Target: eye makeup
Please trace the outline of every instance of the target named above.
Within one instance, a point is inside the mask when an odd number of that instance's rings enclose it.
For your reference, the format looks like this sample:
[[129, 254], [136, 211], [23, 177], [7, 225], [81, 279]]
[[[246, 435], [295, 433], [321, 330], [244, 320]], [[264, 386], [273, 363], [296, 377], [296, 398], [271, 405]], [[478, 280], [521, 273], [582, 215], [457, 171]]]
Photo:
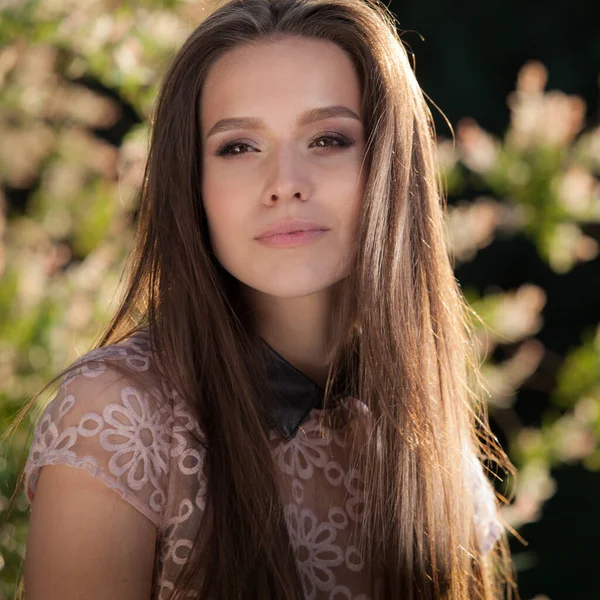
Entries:
[[[332, 134], [322, 135], [316, 138], [312, 143], [315, 143], [324, 140], [328, 140], [335, 143], [327, 146], [317, 146], [320, 148], [327, 150], [338, 148], [344, 149], [352, 146], [355, 142], [347, 137], [336, 133], [330, 133]], [[227, 158], [238, 156], [241, 156], [249, 152], [235, 152], [234, 149], [238, 147], [253, 147], [251, 144], [242, 140], [228, 142], [223, 145], [216, 151], [215, 155]]]

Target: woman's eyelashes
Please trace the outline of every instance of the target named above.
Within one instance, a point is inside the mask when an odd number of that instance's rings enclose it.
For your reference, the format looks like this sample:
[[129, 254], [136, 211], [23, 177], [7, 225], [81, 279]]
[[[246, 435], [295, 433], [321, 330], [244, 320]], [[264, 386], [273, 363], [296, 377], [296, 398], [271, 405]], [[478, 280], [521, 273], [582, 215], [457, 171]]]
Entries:
[[[321, 148], [326, 150], [339, 148], [344, 149], [353, 145], [354, 141], [344, 136], [337, 134], [332, 135], [326, 135], [320, 136], [311, 142], [311, 146], [316, 145], [313, 147]], [[243, 155], [249, 153], [244, 151], [239, 151], [240, 148], [254, 148], [251, 144], [241, 141], [233, 141], [225, 144], [217, 150], [216, 155], [228, 158]], [[321, 142], [325, 142], [327, 145], [320, 145]]]

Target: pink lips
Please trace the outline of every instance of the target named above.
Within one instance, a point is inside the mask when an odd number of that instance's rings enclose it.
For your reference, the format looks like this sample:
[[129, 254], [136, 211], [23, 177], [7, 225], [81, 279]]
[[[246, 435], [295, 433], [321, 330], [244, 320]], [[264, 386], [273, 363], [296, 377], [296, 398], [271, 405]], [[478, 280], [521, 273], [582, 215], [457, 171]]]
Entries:
[[288, 247], [304, 245], [313, 241], [323, 236], [329, 230], [325, 226], [312, 222], [305, 221], [297, 219], [283, 219], [262, 231], [256, 239], [265, 245], [277, 247]]

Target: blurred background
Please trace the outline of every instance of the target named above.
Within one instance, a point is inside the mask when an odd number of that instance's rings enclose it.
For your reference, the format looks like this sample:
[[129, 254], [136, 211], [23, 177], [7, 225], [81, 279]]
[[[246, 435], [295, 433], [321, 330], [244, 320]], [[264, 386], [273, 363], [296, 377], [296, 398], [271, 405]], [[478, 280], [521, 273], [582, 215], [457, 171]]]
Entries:
[[[404, 40], [416, 57], [416, 74], [427, 95], [448, 117], [449, 125], [435, 108], [440, 157], [448, 190], [448, 237], [460, 286], [486, 329], [478, 325], [492, 428], [519, 470], [513, 503], [503, 509], [503, 516], [525, 542], [511, 538], [522, 599], [563, 600], [600, 598], [600, 585], [592, 574], [600, 559], [600, 132], [599, 120], [600, 62], [600, 3], [589, 0], [506, 0], [501, 3], [470, 0], [407, 0], [388, 3], [400, 22]], [[194, 0], [146, 1], [88, 0], [0, 0], [0, 437], [25, 401], [60, 370], [87, 351], [118, 302], [120, 273], [131, 241], [136, 201], [147, 151], [149, 118], [159, 82], [172, 55], [211, 6]], [[0, 533], [0, 600], [11, 599], [25, 552], [28, 506], [22, 492], [8, 524]], [[36, 415], [4, 442], [0, 455], [0, 521], [23, 465]]]

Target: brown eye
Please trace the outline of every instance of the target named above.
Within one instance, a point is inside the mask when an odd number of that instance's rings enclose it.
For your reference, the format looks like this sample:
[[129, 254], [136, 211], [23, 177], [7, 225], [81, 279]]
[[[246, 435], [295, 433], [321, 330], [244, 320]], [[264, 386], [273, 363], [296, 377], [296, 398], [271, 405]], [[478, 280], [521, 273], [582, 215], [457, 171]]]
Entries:
[[233, 142], [226, 144], [219, 149], [216, 154], [217, 156], [232, 157], [238, 156], [248, 153], [243, 151], [236, 151], [240, 148], [253, 148], [249, 144], [242, 142]]
[[329, 135], [325, 136], [322, 136], [316, 139], [314, 143], [318, 144], [318, 142], [325, 141], [335, 142], [335, 144], [331, 143], [324, 145], [319, 145], [317, 147], [326, 148], [340, 147], [345, 148], [351, 146], [353, 142], [344, 137], [336, 135]]

